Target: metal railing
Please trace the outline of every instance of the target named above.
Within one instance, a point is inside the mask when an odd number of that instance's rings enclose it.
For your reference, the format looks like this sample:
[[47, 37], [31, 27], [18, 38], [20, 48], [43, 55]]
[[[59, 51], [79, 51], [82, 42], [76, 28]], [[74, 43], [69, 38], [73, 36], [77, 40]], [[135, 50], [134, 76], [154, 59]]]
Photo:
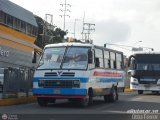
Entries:
[[19, 93], [21, 93], [25, 96], [29, 96], [29, 94], [32, 90], [32, 79], [34, 72], [34, 71], [30, 69], [28, 70], [21, 69], [11, 68], [6, 68], [8, 69], [4, 69], [4, 76], [3, 85], [2, 94], [2, 98], [17, 97], [19, 97]]

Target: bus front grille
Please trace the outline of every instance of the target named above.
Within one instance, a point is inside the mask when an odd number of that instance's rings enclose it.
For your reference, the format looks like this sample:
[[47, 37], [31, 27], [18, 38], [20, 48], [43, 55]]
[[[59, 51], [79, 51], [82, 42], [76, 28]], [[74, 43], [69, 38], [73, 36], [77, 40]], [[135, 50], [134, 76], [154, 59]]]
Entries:
[[139, 83], [142, 84], [156, 84], [157, 82], [157, 80], [155, 79], [139, 79]]
[[43, 75], [46, 76], [59, 76], [70, 77], [74, 77], [75, 75], [75, 73], [73, 72], [47, 72]]
[[78, 80], [40, 80], [38, 84], [39, 84], [39, 87], [48, 88], [79, 88], [80, 86], [80, 81]]

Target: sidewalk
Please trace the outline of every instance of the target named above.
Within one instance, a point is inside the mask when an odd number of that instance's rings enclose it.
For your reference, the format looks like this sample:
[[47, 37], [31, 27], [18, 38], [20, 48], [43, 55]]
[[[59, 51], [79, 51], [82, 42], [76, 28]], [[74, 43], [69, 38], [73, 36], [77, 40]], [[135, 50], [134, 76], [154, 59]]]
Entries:
[[31, 96], [30, 96], [28, 97], [14, 98], [0, 99], [0, 106], [6, 106], [19, 104], [23, 104], [36, 102], [37, 99], [35, 97]]
[[130, 92], [134, 91], [129, 88], [127, 86], [124, 90], [124, 92], [128, 93], [126, 92]]

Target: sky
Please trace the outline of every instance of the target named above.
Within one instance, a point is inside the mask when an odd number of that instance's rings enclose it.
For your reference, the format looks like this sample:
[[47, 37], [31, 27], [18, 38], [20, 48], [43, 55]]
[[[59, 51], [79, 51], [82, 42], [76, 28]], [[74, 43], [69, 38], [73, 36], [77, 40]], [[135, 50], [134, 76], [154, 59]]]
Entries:
[[[71, 12], [66, 12], [70, 17], [66, 17], [66, 26], [65, 26], [69, 33], [68, 36], [73, 37], [75, 20], [76, 18], [75, 30], [75, 34], [76, 38], [80, 39], [82, 38], [81, 34], [83, 27], [82, 28], [83, 18], [85, 23], [91, 23], [96, 25], [92, 26], [96, 30], [91, 32], [91, 38], [94, 44], [103, 46], [106, 43], [129, 46], [140, 47], [153, 48], [157, 51], [160, 51], [160, 0], [66, 0], [68, 4], [72, 5], [67, 7]], [[63, 13], [59, 10], [63, 7], [59, 4], [64, 4], [64, 0], [9, 0], [34, 13], [35, 14], [45, 19], [45, 14], [53, 14], [53, 24], [63, 29], [63, 19], [59, 16]], [[111, 45], [107, 45], [107, 47], [122, 51], [127, 55], [132, 54], [131, 47], [126, 47]]]

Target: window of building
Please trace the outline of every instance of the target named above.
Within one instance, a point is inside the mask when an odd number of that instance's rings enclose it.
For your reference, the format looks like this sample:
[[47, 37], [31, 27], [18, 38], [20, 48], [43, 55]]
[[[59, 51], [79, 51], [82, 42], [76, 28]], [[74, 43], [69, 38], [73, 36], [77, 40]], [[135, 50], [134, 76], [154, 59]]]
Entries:
[[26, 32], [26, 23], [22, 21], [21, 24], [21, 30], [24, 32]]
[[13, 18], [13, 27], [15, 30], [16, 26], [16, 18]]
[[33, 27], [33, 35], [36, 36], [37, 36], [37, 28], [35, 27]]
[[104, 67], [103, 60], [103, 51], [100, 49], [95, 49], [95, 55], [97, 63], [96, 62], [97, 65], [95, 66], [103, 68]]
[[13, 17], [9, 15], [7, 15], [7, 25], [13, 27]]
[[16, 27], [19, 31], [21, 27], [21, 22], [18, 18], [16, 21]]
[[31, 35], [32, 31], [32, 26], [29, 24], [27, 24], [27, 34]]
[[3, 13], [3, 17], [4, 19], [3, 23], [7, 25], [7, 14]]
[[3, 23], [3, 14], [1, 10], [0, 13], [0, 23]]
[[16, 18], [3, 12], [4, 11], [0, 11], [0, 23], [5, 24], [7, 26], [11, 27], [11, 28], [22, 32], [29, 35], [33, 36], [37, 36], [37, 27], [33, 26], [34, 25], [29, 24], [26, 22]]

